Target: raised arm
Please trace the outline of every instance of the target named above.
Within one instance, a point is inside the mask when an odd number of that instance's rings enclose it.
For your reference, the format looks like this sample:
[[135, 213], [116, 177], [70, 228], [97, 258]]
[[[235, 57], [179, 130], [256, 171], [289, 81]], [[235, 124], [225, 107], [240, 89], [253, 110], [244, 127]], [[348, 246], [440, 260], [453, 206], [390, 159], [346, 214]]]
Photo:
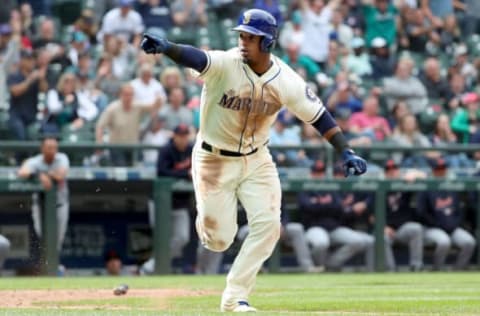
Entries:
[[142, 49], [148, 54], [158, 54], [162, 53], [164, 54], [177, 63], [183, 66], [195, 69], [199, 72], [203, 71], [207, 65], [208, 62], [207, 55], [204, 51], [189, 45], [178, 44], [171, 42], [164, 38], [158, 37], [151, 34], [145, 33], [141, 45]]

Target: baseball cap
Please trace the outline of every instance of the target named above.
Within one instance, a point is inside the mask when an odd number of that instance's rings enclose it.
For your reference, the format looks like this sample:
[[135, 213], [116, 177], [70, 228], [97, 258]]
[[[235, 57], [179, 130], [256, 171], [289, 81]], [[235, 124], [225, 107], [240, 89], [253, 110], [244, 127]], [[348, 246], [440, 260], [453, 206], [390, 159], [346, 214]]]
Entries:
[[134, 1], [135, 0], [118, 0], [118, 5], [122, 7], [132, 6]]
[[387, 44], [386, 40], [382, 37], [375, 37], [371, 42], [371, 46], [374, 48], [378, 48], [385, 47]]
[[430, 165], [433, 171], [434, 170], [442, 170], [447, 169], [448, 165], [448, 163], [442, 158], [436, 158], [438, 159], [433, 159], [429, 161]]
[[10, 25], [5, 23], [6, 24], [0, 24], [0, 35], [7, 35], [12, 33], [12, 30]]
[[324, 172], [325, 170], [325, 164], [324, 162], [320, 160], [316, 160], [312, 166], [311, 167], [311, 171], [314, 172]]
[[476, 102], [478, 102], [480, 100], [479, 95], [473, 92], [470, 92], [465, 94], [462, 97], [462, 103], [464, 104], [468, 104]]
[[188, 125], [182, 123], [178, 125], [174, 128], [174, 134], [179, 135], [188, 135], [190, 133], [190, 129], [189, 129]]
[[397, 163], [392, 159], [390, 159], [385, 162], [384, 169], [387, 170], [398, 169], [399, 167]]
[[357, 37], [353, 38], [353, 39], [351, 43], [351, 47], [354, 49], [358, 49], [357, 48], [363, 47], [365, 46], [365, 42], [362, 38], [358, 37]]

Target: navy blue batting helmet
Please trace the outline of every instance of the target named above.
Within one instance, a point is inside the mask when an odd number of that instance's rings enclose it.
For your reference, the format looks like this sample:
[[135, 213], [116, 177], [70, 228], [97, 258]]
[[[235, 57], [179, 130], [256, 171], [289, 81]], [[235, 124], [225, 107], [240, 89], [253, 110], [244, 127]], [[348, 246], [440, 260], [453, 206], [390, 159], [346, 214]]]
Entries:
[[260, 44], [261, 46], [261, 50], [265, 52], [269, 52], [274, 46], [277, 35], [277, 29], [278, 27], [276, 19], [268, 12], [263, 10], [257, 9], [251, 9], [245, 11], [240, 17], [238, 21], [238, 25], [232, 30], [237, 31], [241, 31], [260, 36], [264, 36], [263, 37]]

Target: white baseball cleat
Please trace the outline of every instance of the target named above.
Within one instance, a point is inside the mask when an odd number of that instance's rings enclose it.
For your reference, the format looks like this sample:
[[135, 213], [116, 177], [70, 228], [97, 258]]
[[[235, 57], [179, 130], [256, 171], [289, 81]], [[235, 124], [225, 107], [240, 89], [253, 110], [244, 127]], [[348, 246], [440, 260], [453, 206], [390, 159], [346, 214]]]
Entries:
[[248, 302], [246, 301], [238, 301], [237, 303], [232, 306], [222, 308], [222, 312], [255, 312], [258, 310], [251, 306], [250, 306]]

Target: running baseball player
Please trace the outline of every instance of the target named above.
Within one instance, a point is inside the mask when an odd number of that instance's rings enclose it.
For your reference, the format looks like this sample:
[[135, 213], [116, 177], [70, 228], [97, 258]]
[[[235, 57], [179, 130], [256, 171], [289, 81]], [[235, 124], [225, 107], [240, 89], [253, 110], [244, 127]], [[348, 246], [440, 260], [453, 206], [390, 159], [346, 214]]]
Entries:
[[248, 298], [253, 288], [257, 274], [263, 263], [271, 255], [280, 233], [280, 221], [281, 187], [277, 170], [267, 147], [269, 131], [280, 109], [284, 106], [303, 121], [311, 124], [332, 144], [343, 158], [346, 174], [360, 175], [367, 171], [367, 163], [350, 149], [340, 129], [320, 100], [299, 76], [280, 59], [270, 53], [276, 41], [278, 28], [275, 18], [264, 10], [252, 9], [244, 12], [234, 30], [238, 32], [238, 47], [225, 51], [204, 51], [190, 46], [171, 43], [167, 39], [145, 34], [141, 44], [142, 49], [149, 54], [163, 53], [177, 63], [196, 70], [204, 81], [201, 99], [200, 127], [192, 155], [192, 175], [197, 206], [196, 228], [201, 242], [208, 249], [219, 252], [226, 250], [234, 240], [237, 230], [237, 202], [241, 202], [246, 211], [250, 231], [240, 250], [227, 277], [227, 284], [222, 296], [221, 311], [248, 312], [257, 310], [248, 304]]

